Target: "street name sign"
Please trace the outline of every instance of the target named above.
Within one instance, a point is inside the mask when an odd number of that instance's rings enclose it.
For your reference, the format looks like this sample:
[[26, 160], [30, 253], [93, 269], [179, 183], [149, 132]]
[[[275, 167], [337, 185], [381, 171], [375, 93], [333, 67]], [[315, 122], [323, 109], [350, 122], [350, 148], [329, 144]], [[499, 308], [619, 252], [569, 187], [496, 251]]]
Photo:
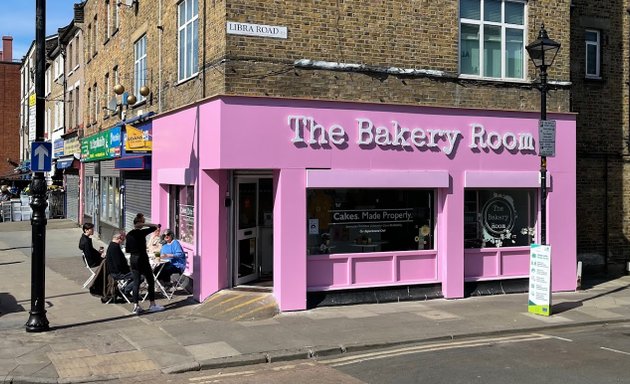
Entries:
[[31, 171], [36, 172], [50, 172], [52, 168], [52, 144], [49, 142], [32, 142], [31, 147]]

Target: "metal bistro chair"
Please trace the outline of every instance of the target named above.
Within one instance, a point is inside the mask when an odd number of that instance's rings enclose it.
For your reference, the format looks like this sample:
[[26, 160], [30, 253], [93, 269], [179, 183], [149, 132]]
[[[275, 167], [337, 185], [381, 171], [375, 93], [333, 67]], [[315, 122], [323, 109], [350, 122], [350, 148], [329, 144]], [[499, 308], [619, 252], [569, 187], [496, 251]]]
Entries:
[[89, 271], [90, 275], [87, 279], [83, 285], [83, 288], [86, 288], [92, 281], [96, 276], [95, 268], [90, 267], [88, 263], [84, 253], [81, 254], [85, 266], [88, 271]]
[[177, 291], [181, 289], [185, 289], [185, 286], [188, 279], [188, 275], [185, 269], [179, 276], [178, 280], [173, 285], [171, 288], [170, 293], [167, 289], [166, 294], [168, 300], [171, 300], [175, 293]]
[[115, 279], [117, 292], [125, 299], [127, 303], [131, 303], [129, 299], [125, 293], [124, 294], [125, 289], [131, 282], [130, 280], [126, 280], [122, 279], [123, 280], [116, 280]]

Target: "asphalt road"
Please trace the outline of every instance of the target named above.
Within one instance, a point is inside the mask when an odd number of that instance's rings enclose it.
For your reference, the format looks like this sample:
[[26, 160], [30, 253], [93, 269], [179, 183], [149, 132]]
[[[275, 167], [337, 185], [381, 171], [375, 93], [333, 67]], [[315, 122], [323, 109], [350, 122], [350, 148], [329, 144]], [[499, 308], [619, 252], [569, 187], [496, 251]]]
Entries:
[[630, 324], [559, 329], [540, 333], [524, 333], [419, 345], [340, 356], [329, 359], [309, 360], [224, 369], [119, 381], [123, 383], [147, 384], [158, 382], [178, 384], [237, 383], [323, 383], [355, 384], [364, 383], [385, 383], [408, 384], [414, 383], [451, 384], [559, 383], [584, 384], [630, 383]]

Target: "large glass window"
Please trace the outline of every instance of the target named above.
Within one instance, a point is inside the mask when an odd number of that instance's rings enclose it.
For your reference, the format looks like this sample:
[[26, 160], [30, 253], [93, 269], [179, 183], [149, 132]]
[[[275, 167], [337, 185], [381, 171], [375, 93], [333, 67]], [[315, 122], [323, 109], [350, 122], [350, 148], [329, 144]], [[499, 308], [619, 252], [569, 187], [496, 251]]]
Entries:
[[146, 84], [147, 76], [147, 53], [146, 49], [147, 39], [146, 35], [143, 35], [134, 45], [135, 58], [134, 65], [134, 93], [138, 102], [142, 101], [146, 98], [140, 94], [140, 88]]
[[478, 190], [466, 190], [465, 195], [464, 228], [465, 248], [505, 247], [528, 246], [534, 242], [535, 232], [536, 207], [535, 200], [537, 192], [533, 189], [480, 189]]
[[525, 2], [520, 0], [460, 0], [460, 74], [491, 78], [499, 78], [524, 79], [525, 25]]
[[595, 30], [586, 30], [585, 34], [586, 52], [586, 77], [596, 78], [600, 78], [600, 35], [599, 31]]
[[307, 248], [308, 254], [375, 252], [433, 249], [434, 243], [433, 191], [418, 189], [308, 189], [307, 194]]
[[117, 177], [101, 177], [101, 220], [109, 223], [115, 226], [119, 226], [120, 222], [120, 211], [121, 213], [120, 204], [121, 201], [120, 196], [120, 179]]
[[181, 81], [190, 78], [198, 73], [198, 0], [184, 0], [178, 6], [178, 80]]
[[194, 223], [194, 212], [195, 208], [194, 201], [194, 186], [170, 186], [170, 193], [169, 208], [170, 214], [169, 225], [174, 232], [176, 238], [183, 242], [191, 244], [194, 243], [195, 228]]

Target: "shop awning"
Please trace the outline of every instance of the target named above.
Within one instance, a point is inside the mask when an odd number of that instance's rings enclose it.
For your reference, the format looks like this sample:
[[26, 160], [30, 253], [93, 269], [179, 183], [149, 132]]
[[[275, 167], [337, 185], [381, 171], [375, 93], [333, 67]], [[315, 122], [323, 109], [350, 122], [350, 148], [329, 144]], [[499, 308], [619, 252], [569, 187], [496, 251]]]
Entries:
[[66, 169], [75, 166], [75, 168], [78, 161], [74, 155], [70, 155], [72, 156], [63, 156], [57, 159], [56, 166], [57, 169]]
[[124, 170], [146, 170], [151, 169], [151, 154], [136, 156], [126, 156], [121, 158], [115, 159], [114, 166], [115, 169]]

